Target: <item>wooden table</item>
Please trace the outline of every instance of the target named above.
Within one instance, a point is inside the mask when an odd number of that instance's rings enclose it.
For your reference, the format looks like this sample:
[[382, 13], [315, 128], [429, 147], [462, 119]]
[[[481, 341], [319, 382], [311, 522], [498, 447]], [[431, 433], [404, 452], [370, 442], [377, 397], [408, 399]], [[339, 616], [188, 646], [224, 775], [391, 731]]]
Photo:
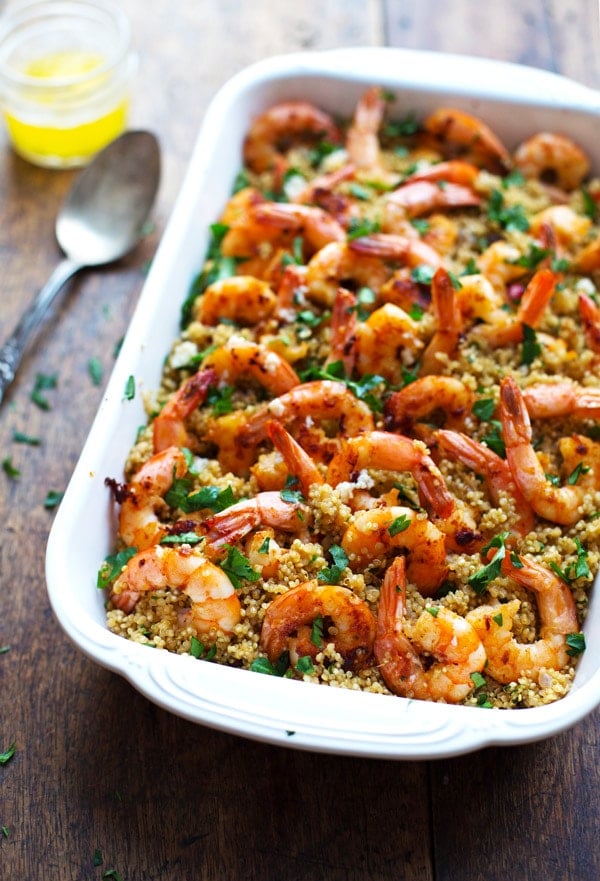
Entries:
[[[99, 668], [72, 649], [50, 612], [44, 584], [44, 552], [53, 512], [43, 506], [49, 490], [63, 490], [81, 449], [112, 364], [114, 347], [123, 333], [180, 184], [202, 114], [215, 90], [237, 70], [264, 56], [287, 51], [362, 44], [403, 46], [475, 54], [527, 63], [563, 73], [597, 88], [600, 84], [597, 0], [498, 0], [494, 4], [467, 0], [314, 0], [291, 4], [260, 0], [245, 4], [222, 0], [122, 0], [131, 18], [140, 60], [132, 124], [152, 128], [163, 142], [164, 174], [153, 232], [130, 258], [102, 272], [83, 274], [73, 282], [39, 335], [1, 412], [0, 449], [20, 475], [0, 474], [0, 645], [11, 648], [0, 655], [0, 752], [15, 740], [16, 756], [0, 769], [0, 876], [7, 881], [121, 879], [128, 881], [221, 881], [238, 879], [468, 881], [547, 879], [551, 881], [591, 881], [600, 877], [599, 713], [550, 741], [509, 749], [492, 748], [450, 761], [399, 763], [324, 756], [266, 746], [190, 724], [156, 708], [119, 677]], [[6, 336], [58, 259], [52, 221], [73, 175], [36, 169], [13, 156], [3, 135], [0, 144], [1, 337]], [[57, 376], [56, 388], [44, 392], [51, 409], [41, 410], [30, 398], [37, 376]], [[91, 358], [100, 358], [105, 377], [95, 386], [87, 369]], [[15, 429], [42, 439], [38, 447], [13, 442]]]

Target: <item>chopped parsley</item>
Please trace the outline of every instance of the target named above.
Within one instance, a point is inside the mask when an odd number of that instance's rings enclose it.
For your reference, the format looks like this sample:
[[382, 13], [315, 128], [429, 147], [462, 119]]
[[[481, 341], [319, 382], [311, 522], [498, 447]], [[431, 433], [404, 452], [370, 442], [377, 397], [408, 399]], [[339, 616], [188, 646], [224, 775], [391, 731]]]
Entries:
[[495, 411], [496, 405], [494, 398], [482, 398], [475, 401], [472, 407], [472, 413], [479, 419], [484, 422], [491, 422]]
[[0, 765], [4, 765], [8, 763], [13, 757], [16, 751], [16, 744], [14, 741], [4, 752], [0, 753]]
[[221, 561], [219, 565], [228, 577], [235, 588], [239, 589], [244, 581], [254, 582], [260, 580], [261, 576], [260, 573], [253, 569], [247, 558], [236, 548], [232, 546], [226, 545], [227, 555], [225, 559]]
[[580, 462], [567, 478], [568, 485], [575, 485], [579, 479], [581, 475], [589, 472], [591, 467], [586, 465], [582, 462]]
[[216, 644], [213, 644], [207, 648], [196, 636], [192, 636], [190, 643], [190, 655], [196, 659], [212, 660], [216, 654]]
[[43, 505], [45, 509], [50, 510], [58, 506], [62, 500], [65, 493], [61, 491], [49, 490], [46, 495]]
[[488, 216], [491, 221], [496, 223], [503, 229], [507, 231], [515, 231], [526, 232], [529, 228], [529, 222], [525, 213], [523, 206], [519, 203], [509, 206], [505, 204], [504, 196], [500, 190], [493, 189], [491, 193], [488, 205]]
[[345, 552], [341, 546], [334, 544], [328, 549], [333, 561], [332, 565], [324, 568], [319, 572], [317, 577], [319, 581], [330, 584], [338, 584], [344, 569], [348, 566], [349, 560]]
[[312, 660], [312, 658], [308, 655], [299, 658], [296, 665], [296, 668], [300, 673], [310, 675], [314, 673], [314, 666]]
[[536, 358], [540, 356], [542, 350], [537, 338], [536, 330], [524, 323], [522, 324], [523, 340], [521, 351], [521, 364], [525, 366], [531, 365]]
[[31, 401], [42, 410], [51, 410], [50, 403], [42, 392], [56, 388], [58, 379], [57, 374], [49, 374], [37, 373], [33, 389], [30, 396]]
[[409, 528], [411, 524], [411, 519], [404, 514], [402, 514], [394, 519], [388, 527], [388, 532], [391, 537], [393, 537], [401, 533]]
[[235, 390], [234, 386], [224, 385], [219, 387], [210, 386], [207, 393], [207, 403], [212, 406], [212, 412], [214, 416], [224, 415], [233, 411], [232, 397]]
[[130, 375], [127, 380], [125, 385], [124, 392], [124, 399], [129, 401], [135, 399], [135, 389], [136, 391], [135, 383], [135, 379], [133, 375]]
[[366, 218], [352, 218], [348, 224], [347, 233], [347, 242], [376, 233], [380, 232], [380, 225], [378, 222], [370, 220]]
[[21, 471], [17, 467], [13, 465], [11, 457], [7, 457], [2, 460], [2, 468], [7, 476], [12, 479], [18, 479], [21, 475]]
[[107, 556], [101, 565], [97, 575], [97, 588], [103, 589], [110, 585], [112, 581], [116, 579], [126, 564], [137, 552], [136, 548], [130, 547], [111, 555]]
[[21, 443], [26, 444], [32, 446], [39, 446], [41, 443], [41, 439], [38, 437], [29, 435], [20, 431], [16, 430], [13, 433], [13, 441], [17, 443]]
[[508, 533], [504, 532], [493, 538], [482, 550], [482, 554], [484, 557], [491, 548], [497, 548], [496, 552], [490, 561], [479, 570], [467, 578], [469, 584], [477, 594], [483, 593], [489, 583], [501, 574], [501, 564], [506, 555], [506, 547], [505, 543]]
[[250, 669], [254, 672], [283, 677], [288, 669], [289, 665], [289, 654], [286, 650], [274, 664], [267, 657], [258, 657], [251, 664]]
[[436, 270], [427, 264], [420, 264], [411, 270], [411, 276], [412, 280], [419, 284], [430, 285]]
[[572, 657], [578, 656], [584, 652], [586, 647], [585, 637], [583, 633], [571, 633], [566, 636], [567, 654]]
[[91, 357], [88, 362], [88, 372], [92, 383], [96, 386], [100, 386], [103, 378], [103, 367], [98, 357]]

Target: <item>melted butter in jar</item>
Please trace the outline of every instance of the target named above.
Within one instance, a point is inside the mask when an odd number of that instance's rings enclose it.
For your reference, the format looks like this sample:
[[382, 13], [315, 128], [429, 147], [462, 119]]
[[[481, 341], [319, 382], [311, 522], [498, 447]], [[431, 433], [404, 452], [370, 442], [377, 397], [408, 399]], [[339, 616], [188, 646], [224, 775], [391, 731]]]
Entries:
[[102, 148], [125, 130], [129, 106], [129, 88], [135, 62], [130, 50], [130, 36], [128, 22], [119, 9], [106, 3], [69, 0], [54, 3], [45, 0], [17, 7], [0, 20], [0, 96], [6, 127], [15, 151], [25, 158], [41, 166], [63, 168], [84, 165]]

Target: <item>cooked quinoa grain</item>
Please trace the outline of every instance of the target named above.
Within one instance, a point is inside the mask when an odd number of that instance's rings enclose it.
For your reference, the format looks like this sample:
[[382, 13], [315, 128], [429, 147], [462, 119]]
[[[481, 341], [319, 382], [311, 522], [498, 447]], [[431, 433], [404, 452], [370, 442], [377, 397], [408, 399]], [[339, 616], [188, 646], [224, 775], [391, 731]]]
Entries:
[[107, 623], [112, 632], [147, 646], [253, 671], [374, 693], [500, 709], [535, 707], [563, 698], [573, 683], [591, 587], [600, 564], [600, 225], [600, 181], [590, 177], [588, 160], [576, 144], [561, 139], [562, 151], [540, 150], [535, 137], [511, 154], [482, 121], [453, 110], [437, 111], [410, 125], [376, 87], [359, 98], [360, 126], [294, 102], [269, 109], [253, 125], [244, 144], [244, 169], [216, 225], [203, 267], [184, 301], [182, 331], [166, 355], [161, 386], [144, 397], [148, 420], [124, 464], [124, 483], [107, 477], [120, 513], [115, 552], [101, 567], [100, 580], [108, 588]]

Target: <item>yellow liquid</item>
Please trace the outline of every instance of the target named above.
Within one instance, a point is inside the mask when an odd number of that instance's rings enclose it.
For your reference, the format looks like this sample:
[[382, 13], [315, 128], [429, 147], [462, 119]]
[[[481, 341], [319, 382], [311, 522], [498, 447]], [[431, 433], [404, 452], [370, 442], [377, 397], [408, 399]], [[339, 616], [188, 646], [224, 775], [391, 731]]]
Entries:
[[[16, 151], [26, 158], [39, 164], [60, 167], [83, 164], [125, 130], [129, 101], [123, 97], [116, 105], [102, 115], [74, 125], [70, 124], [68, 119], [61, 119], [57, 110], [56, 124], [39, 124], [25, 121], [13, 112], [5, 115], [6, 125]], [[83, 51], [74, 50], [47, 55], [30, 62], [23, 71], [28, 76], [47, 81], [86, 74], [100, 67], [103, 61], [101, 56]], [[52, 100], [49, 95], [44, 100], [40, 99], [39, 108], [47, 110]], [[65, 87], [75, 95], [80, 88], [77, 84]]]

